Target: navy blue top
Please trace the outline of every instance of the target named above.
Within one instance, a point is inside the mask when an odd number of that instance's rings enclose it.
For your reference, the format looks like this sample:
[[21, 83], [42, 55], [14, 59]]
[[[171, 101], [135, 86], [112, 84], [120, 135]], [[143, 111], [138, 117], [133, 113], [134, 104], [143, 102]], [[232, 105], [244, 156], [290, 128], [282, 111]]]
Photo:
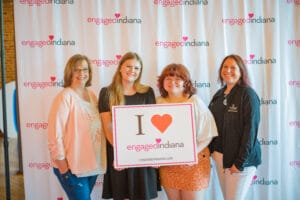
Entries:
[[255, 91], [250, 87], [245, 87], [236, 85], [226, 97], [227, 105], [224, 105], [224, 93], [226, 86], [219, 90], [213, 97], [209, 105], [209, 108], [214, 116], [216, 123], [219, 135], [213, 139], [209, 146], [211, 152], [216, 151], [223, 153], [223, 168], [229, 168], [234, 164], [241, 172], [245, 167], [252, 166], [258, 166], [261, 162], [261, 149], [257, 137], [260, 120], [260, 103], [259, 98]]

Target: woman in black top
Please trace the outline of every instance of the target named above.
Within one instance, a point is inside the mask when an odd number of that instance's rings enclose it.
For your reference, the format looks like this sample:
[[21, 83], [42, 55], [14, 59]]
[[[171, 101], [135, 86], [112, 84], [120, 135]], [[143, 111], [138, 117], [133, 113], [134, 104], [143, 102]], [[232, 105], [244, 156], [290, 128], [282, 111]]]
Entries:
[[244, 199], [248, 190], [257, 167], [261, 162], [261, 150], [257, 137], [260, 120], [260, 101], [255, 91], [250, 86], [246, 67], [241, 57], [237, 55], [229, 55], [223, 59], [222, 63], [219, 70], [219, 80], [223, 86], [213, 97], [209, 105], [209, 108], [214, 116], [216, 123], [219, 135], [213, 139], [210, 145], [212, 156], [215, 161], [221, 187], [225, 200], [229, 200], [235, 199], [239, 200]]
[[156, 198], [158, 195], [158, 190], [160, 190], [160, 186], [158, 178], [158, 169], [151, 167], [128, 168], [122, 169], [116, 169], [113, 165], [114, 159], [113, 150], [112, 123], [111, 108], [115, 105], [126, 105], [149, 104], [155, 104], [155, 98], [153, 88], [140, 84], [143, 66], [142, 61], [138, 54], [131, 52], [127, 52], [122, 58], [119, 63], [111, 84], [107, 87], [102, 88], [99, 95], [99, 109], [104, 131], [108, 142], [107, 149], [107, 172], [104, 176], [104, 178], [102, 198], [107, 199], [113, 198], [115, 200], [121, 200], [125, 199], [136, 200], [144, 200]]

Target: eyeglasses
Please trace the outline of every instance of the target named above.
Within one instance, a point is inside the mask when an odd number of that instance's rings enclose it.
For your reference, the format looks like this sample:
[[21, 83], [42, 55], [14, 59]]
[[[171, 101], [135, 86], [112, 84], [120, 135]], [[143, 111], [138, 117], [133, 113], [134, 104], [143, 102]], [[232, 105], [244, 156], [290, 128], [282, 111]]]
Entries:
[[79, 69], [81, 68], [75, 68], [74, 71], [76, 73], [80, 73], [81, 72], [86, 73], [90, 70], [87, 68]]

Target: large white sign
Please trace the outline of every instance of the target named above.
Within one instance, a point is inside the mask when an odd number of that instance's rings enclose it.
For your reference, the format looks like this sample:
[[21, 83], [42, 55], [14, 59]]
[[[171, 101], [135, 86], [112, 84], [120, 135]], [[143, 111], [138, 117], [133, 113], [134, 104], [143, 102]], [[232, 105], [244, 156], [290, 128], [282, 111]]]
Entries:
[[192, 164], [197, 163], [197, 158], [194, 123], [193, 106], [191, 103], [185, 103], [181, 104], [164, 104], [142, 105], [118, 106], [112, 107], [113, 123], [114, 155], [115, 155], [115, 166], [121, 168], [130, 167], [173, 165]]

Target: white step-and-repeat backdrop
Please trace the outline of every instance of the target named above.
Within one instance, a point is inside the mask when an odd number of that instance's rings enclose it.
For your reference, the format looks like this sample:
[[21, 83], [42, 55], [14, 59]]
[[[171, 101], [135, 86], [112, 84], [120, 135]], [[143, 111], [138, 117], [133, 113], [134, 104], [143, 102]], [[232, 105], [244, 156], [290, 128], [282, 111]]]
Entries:
[[[253, 87], [261, 98], [261, 124], [259, 132], [259, 140], [262, 146], [262, 163], [253, 179], [247, 199], [290, 199], [299, 199], [300, 193], [300, 98], [300, 0], [142, 0], [15, 0], [14, 5], [16, 40], [18, 84], [20, 111], [22, 144], [26, 199], [35, 200], [45, 199], [54, 200], [67, 199], [49, 165], [49, 156], [47, 146], [47, 119], [49, 108], [54, 96], [62, 89], [64, 67], [68, 58], [74, 54], [79, 53], [87, 55], [92, 62], [94, 75], [92, 89], [97, 95], [102, 87], [109, 84], [121, 56], [128, 51], [134, 51], [140, 54], [144, 62], [143, 82], [152, 86], [158, 96], [156, 80], [163, 67], [172, 62], [185, 64], [191, 72], [194, 84], [198, 89], [198, 95], [208, 104], [212, 96], [220, 86], [217, 82], [219, 64], [225, 56], [232, 53], [241, 55], [248, 67]], [[206, 199], [220, 199], [219, 190], [214, 173]], [[101, 199], [102, 177], [99, 177], [93, 192], [93, 199]]]

